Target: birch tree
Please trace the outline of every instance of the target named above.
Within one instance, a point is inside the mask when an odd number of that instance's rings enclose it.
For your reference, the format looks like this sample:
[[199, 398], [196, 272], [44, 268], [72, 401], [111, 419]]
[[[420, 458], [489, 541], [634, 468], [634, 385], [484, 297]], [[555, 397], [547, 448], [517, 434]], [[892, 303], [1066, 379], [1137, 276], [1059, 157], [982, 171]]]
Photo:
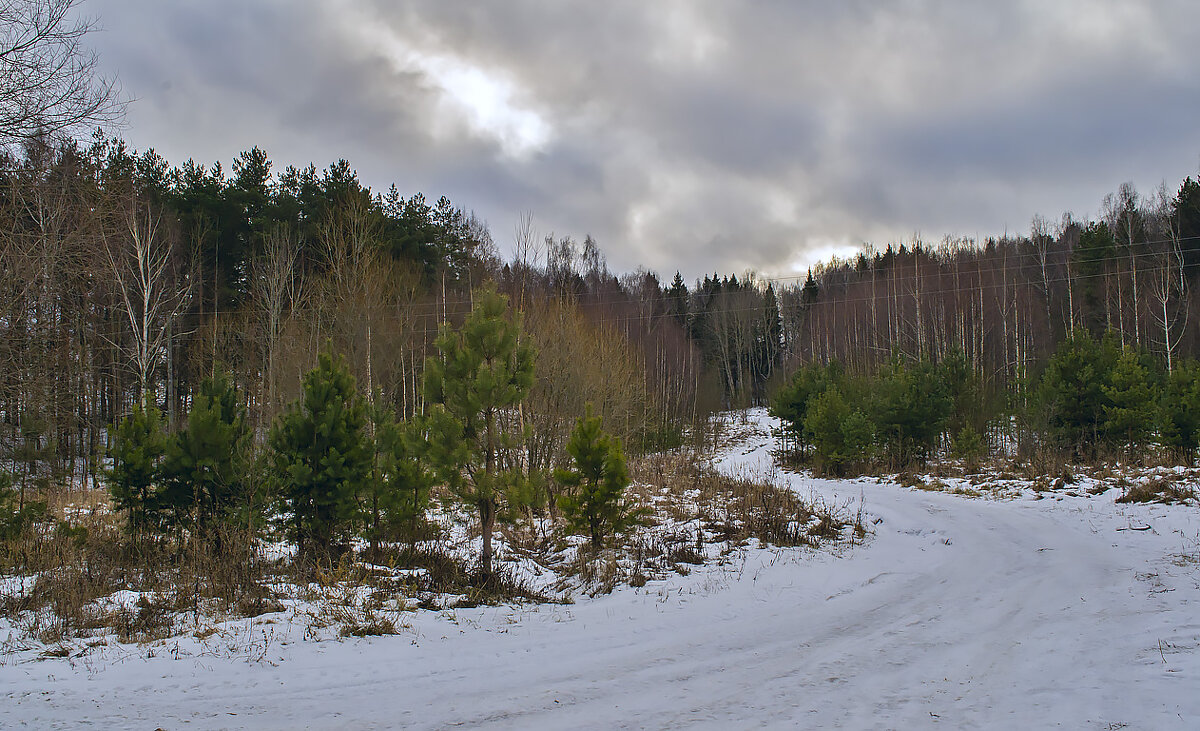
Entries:
[[132, 369], [137, 376], [139, 393], [144, 393], [151, 387], [155, 370], [169, 344], [174, 323], [189, 301], [190, 279], [184, 272], [179, 260], [177, 241], [169, 229], [164, 228], [161, 214], [152, 207], [133, 199], [121, 207], [118, 217], [119, 229], [111, 232], [101, 228], [102, 241], [119, 297], [119, 306], [129, 326], [131, 343], [126, 346]]

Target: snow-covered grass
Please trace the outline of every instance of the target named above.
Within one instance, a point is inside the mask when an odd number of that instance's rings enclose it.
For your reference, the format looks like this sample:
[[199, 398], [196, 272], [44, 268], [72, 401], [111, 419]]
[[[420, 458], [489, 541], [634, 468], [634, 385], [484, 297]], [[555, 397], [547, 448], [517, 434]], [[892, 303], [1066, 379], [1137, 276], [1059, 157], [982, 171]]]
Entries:
[[[647, 575], [641, 587], [616, 582], [610, 594], [575, 590], [573, 603], [512, 603], [434, 610], [383, 604], [369, 609], [395, 625], [396, 635], [342, 638], [337, 621], [321, 628], [304, 615], [322, 602], [288, 598], [281, 610], [251, 618], [216, 620], [166, 639], [134, 646], [105, 636], [28, 649], [12, 638], [0, 650], [0, 726], [207, 727], [296, 728], [386, 727], [605, 728], [621, 727], [994, 728], [1187, 728], [1200, 719], [1200, 519], [1195, 504], [1116, 503], [1141, 477], [1078, 474], [1059, 485], [1003, 476], [908, 476], [912, 488], [873, 479], [834, 481], [781, 471], [773, 465], [768, 420], [762, 411], [730, 420], [738, 442], [716, 458], [718, 470], [782, 484], [805, 498], [862, 519], [869, 532], [865, 542], [837, 542], [831, 550], [763, 545], [756, 539], [700, 542], [715, 561]], [[717, 535], [685, 498], [678, 515], [709, 540]], [[556, 568], [517, 560], [549, 588], [567, 575]], [[340, 604], [358, 607], [365, 598], [355, 593]], [[505, 549], [512, 556], [525, 550], [515, 538]], [[1191, 490], [1190, 474], [1171, 482]]]

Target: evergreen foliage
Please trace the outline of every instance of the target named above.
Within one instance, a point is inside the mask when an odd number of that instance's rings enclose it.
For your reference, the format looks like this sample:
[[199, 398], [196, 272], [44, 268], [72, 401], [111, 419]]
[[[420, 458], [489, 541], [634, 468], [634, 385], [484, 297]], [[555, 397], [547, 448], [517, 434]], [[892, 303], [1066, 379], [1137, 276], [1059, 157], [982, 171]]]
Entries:
[[0, 469], [0, 540], [7, 540], [18, 531], [16, 526], [18, 509], [17, 503], [17, 496], [12, 486], [13, 482], [11, 473]]
[[169, 440], [161, 470], [162, 481], [161, 508], [171, 511], [176, 524], [191, 526], [205, 534], [217, 523], [227, 518], [236, 507], [246, 501], [250, 461], [250, 433], [240, 395], [227, 373], [219, 372], [214, 376], [202, 380], [193, 398], [185, 427]]
[[959, 435], [965, 430], [972, 432], [977, 436], [984, 430], [997, 409], [988, 403], [986, 392], [979, 378], [964, 355], [960, 350], [953, 350], [942, 357], [938, 365], [938, 370], [946, 392], [951, 402], [951, 409], [947, 418], [946, 429], [950, 434]]
[[770, 402], [769, 413], [773, 416], [780, 419], [784, 426], [785, 437], [795, 445], [795, 451], [802, 457], [808, 447], [808, 436], [805, 426], [806, 417], [810, 402], [826, 390], [830, 385], [843, 383], [843, 373], [837, 362], [826, 366], [815, 363], [808, 363], [799, 368], [785, 385], [778, 390]]
[[681, 327], [687, 327], [689, 318], [689, 291], [679, 271], [677, 271], [671, 284], [665, 293], [671, 313]]
[[863, 411], [848, 404], [837, 386], [832, 386], [815, 396], [807, 409], [803, 428], [813, 443], [818, 469], [835, 476], [844, 476], [854, 465], [862, 465], [869, 461], [874, 440], [875, 426]]
[[[1189, 176], [1181, 183], [1179, 191], [1171, 202], [1171, 214], [1176, 223], [1176, 232], [1181, 240], [1193, 242], [1200, 240], [1200, 179], [1194, 179]], [[1200, 270], [1200, 247], [1193, 245], [1183, 248], [1183, 258], [1188, 279], [1194, 282]]]
[[507, 317], [508, 299], [490, 287], [474, 292], [474, 307], [460, 328], [443, 327], [436, 344], [441, 356], [428, 358], [425, 367], [425, 389], [430, 408], [430, 459], [456, 496], [478, 511], [483, 540], [481, 567], [484, 581], [492, 580], [492, 536], [505, 496], [505, 486], [514, 482], [503, 473], [520, 468], [504, 460], [513, 443], [499, 421], [505, 411], [518, 405], [528, 394], [534, 378], [534, 354], [530, 345], [519, 342], [519, 325]]
[[619, 441], [603, 433], [600, 418], [592, 415], [590, 404], [586, 415], [579, 420], [565, 449], [572, 459], [572, 467], [555, 470], [555, 480], [569, 489], [559, 496], [558, 504], [571, 529], [589, 535], [592, 547], [601, 549], [607, 536], [624, 532], [641, 523], [645, 511], [628, 506], [624, 500], [624, 492], [630, 481], [623, 452]]
[[283, 505], [289, 514], [288, 529], [302, 556], [318, 558], [332, 558], [339, 540], [345, 536], [356, 514], [356, 498], [366, 483], [372, 467], [372, 448], [365, 429], [367, 420], [365, 406], [342, 359], [325, 352], [319, 355], [318, 366], [304, 377], [302, 397], [288, 408], [272, 429], [269, 440], [274, 476]]
[[1184, 360], [1168, 376], [1160, 404], [1160, 431], [1163, 444], [1174, 452], [1176, 456], [1190, 464], [1194, 461], [1197, 449], [1200, 445], [1200, 364], [1193, 360]]
[[0, 541], [10, 540], [20, 535], [27, 530], [36, 522], [45, 518], [47, 514], [47, 505], [41, 501], [24, 501], [14, 486], [13, 476], [9, 472], [0, 470]]
[[754, 381], [756, 402], [761, 404], [765, 397], [761, 390], [779, 362], [783, 342], [781, 317], [774, 285], [768, 284], [762, 298], [762, 317], [756, 324], [754, 335], [756, 340], [754, 370], [756, 377]]
[[897, 356], [890, 366], [882, 369], [872, 389], [872, 419], [882, 446], [886, 451], [893, 466], [900, 467], [915, 462], [923, 462], [936, 448], [953, 409], [953, 400], [941, 375], [933, 364], [926, 360], [909, 363]]
[[1115, 445], [1125, 447], [1131, 461], [1146, 443], [1152, 433], [1156, 420], [1159, 395], [1147, 369], [1132, 349], [1126, 348], [1120, 356], [1111, 371], [1108, 382], [1103, 388], [1107, 403], [1103, 406], [1104, 418], [1103, 429]]
[[1093, 222], [1080, 232], [1078, 245], [1073, 253], [1077, 263], [1080, 279], [1082, 313], [1084, 324], [1094, 333], [1104, 333], [1112, 328], [1111, 315], [1105, 305], [1107, 281], [1104, 276], [1116, 255], [1117, 247], [1113, 233], [1105, 222]]
[[417, 525], [425, 513], [434, 476], [426, 464], [427, 442], [418, 423], [397, 421], [394, 412], [386, 407], [377, 405], [371, 410], [374, 429], [374, 457], [372, 477], [365, 486], [363, 499], [364, 533], [370, 544], [370, 554], [376, 556], [380, 542], [401, 533], [406, 533], [410, 540], [415, 538]]
[[1046, 414], [1047, 436], [1056, 446], [1073, 451], [1077, 456], [1094, 455], [1103, 431], [1106, 407], [1112, 406], [1108, 394], [1112, 371], [1121, 353], [1119, 345], [1110, 335], [1097, 342], [1087, 331], [1079, 330], [1075, 335], [1065, 340], [1049, 360], [1039, 384], [1036, 401]]
[[[773, 397], [769, 413], [782, 420], [784, 433], [796, 443], [800, 457], [808, 444], [814, 448], [816, 467], [832, 474], [845, 474], [850, 468], [866, 466], [877, 456], [884, 456], [895, 469], [923, 461], [939, 448], [945, 435], [971, 434], [975, 440], [993, 415], [982, 388], [962, 355], [951, 352], [937, 366], [928, 360], [909, 361], [898, 357], [868, 377], [850, 377], [836, 362], [825, 366], [814, 363], [803, 365]], [[986, 452], [986, 445], [978, 444], [978, 448]]]
[[987, 455], [987, 445], [980, 433], [969, 426], [963, 426], [959, 431], [955, 432], [951, 446], [951, 452], [955, 457], [964, 460], [968, 469], [973, 470], [977, 468], [980, 460]]
[[112, 465], [104, 474], [115, 508], [126, 513], [128, 530], [136, 539], [146, 531], [159, 528], [161, 524], [161, 496], [158, 489], [161, 464], [165, 453], [167, 440], [161, 413], [155, 405], [151, 396], [147, 394], [142, 402], [135, 405], [130, 415], [121, 421], [116, 429], [111, 450]]

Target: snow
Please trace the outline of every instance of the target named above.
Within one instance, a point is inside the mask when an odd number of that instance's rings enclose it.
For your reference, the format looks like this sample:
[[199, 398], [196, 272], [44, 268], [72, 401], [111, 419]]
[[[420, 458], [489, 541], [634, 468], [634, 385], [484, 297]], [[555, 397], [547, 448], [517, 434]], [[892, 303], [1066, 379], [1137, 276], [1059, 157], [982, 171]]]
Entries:
[[[664, 727], [749, 728], [1180, 728], [1200, 725], [1200, 515], [1194, 505], [1115, 504], [1116, 491], [1089, 496], [1087, 483], [1058, 489], [979, 490], [983, 499], [868, 480], [830, 481], [777, 473], [802, 494], [862, 510], [872, 532], [864, 545], [835, 550], [747, 549], [728, 562], [563, 605], [530, 605], [397, 613], [400, 635], [345, 640], [307, 631], [294, 606], [287, 612], [228, 622], [206, 632], [148, 645], [74, 645], [65, 659], [0, 647], [0, 727], [273, 728], [407, 727], [567, 728]], [[722, 469], [772, 472], [767, 418], [760, 410], [739, 427], [744, 441], [718, 459]]]

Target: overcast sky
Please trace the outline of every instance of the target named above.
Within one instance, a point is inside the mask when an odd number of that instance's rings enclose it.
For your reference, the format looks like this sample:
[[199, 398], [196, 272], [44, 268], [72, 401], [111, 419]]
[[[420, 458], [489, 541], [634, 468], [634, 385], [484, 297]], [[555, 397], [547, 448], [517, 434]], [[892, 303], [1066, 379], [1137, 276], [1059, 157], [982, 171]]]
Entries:
[[659, 0], [517, 1], [379, 0], [88, 0], [83, 7], [104, 29], [89, 39], [132, 98], [124, 137], [140, 150], [152, 146], [173, 163], [223, 161], [256, 144], [267, 151], [277, 167], [349, 159], [366, 185], [448, 197], [485, 219], [503, 253], [509, 253], [517, 220], [527, 212], [540, 235], [594, 236], [617, 272], [644, 266], [669, 278], [679, 269], [689, 280], [712, 271], [790, 275], [835, 252], [853, 252], [864, 242], [939, 241], [944, 235], [982, 237], [1028, 229], [1032, 215], [1095, 214], [1103, 196], [1127, 179], [1148, 193], [1164, 180], [1173, 188], [1200, 164], [1200, 4], [1189, 1], [1031, 0], [1024, 2], [934, 2]]

